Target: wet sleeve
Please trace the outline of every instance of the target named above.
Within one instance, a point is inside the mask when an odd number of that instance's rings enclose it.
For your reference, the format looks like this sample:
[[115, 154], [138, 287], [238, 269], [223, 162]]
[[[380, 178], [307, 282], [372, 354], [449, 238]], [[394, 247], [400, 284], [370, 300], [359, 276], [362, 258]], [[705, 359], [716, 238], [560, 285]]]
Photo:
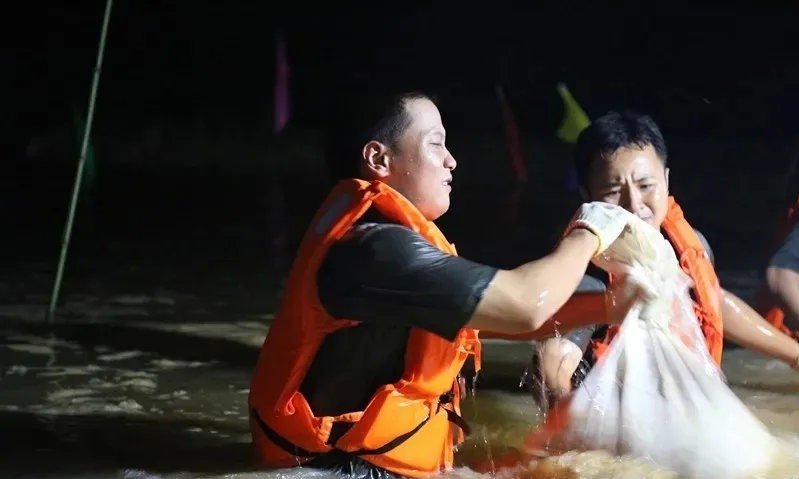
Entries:
[[799, 224], [793, 228], [793, 229], [779, 249], [770, 260], [769, 265], [780, 268], [789, 269], [796, 272], [799, 272]]
[[[584, 275], [579, 284], [576, 290], [576, 294], [585, 293], [602, 293], [606, 291], [607, 287], [603, 277], [606, 278], [603, 272], [597, 268], [596, 271], [589, 271], [589, 274]], [[605, 326], [597, 324], [583, 328], [574, 330], [566, 334], [565, 338], [578, 346], [583, 351], [585, 351], [590, 341], [599, 329]]]
[[607, 287], [601, 276], [597, 274], [590, 274], [586, 273], [581, 280], [575, 292], [578, 293], [601, 293], [606, 291]]
[[318, 292], [321, 303], [333, 317], [394, 326], [406, 326], [422, 328], [449, 340], [453, 340], [461, 328], [468, 322], [483, 294], [496, 273], [497, 269], [442, 252], [417, 233], [402, 226], [390, 224], [377, 224], [362, 233], [355, 234], [331, 247], [317, 275]]
[[712, 265], [715, 267], [715, 259], [713, 251], [708, 242], [705, 236], [699, 231], [695, 229], [694, 231], [699, 239], [708, 255], [708, 257]]

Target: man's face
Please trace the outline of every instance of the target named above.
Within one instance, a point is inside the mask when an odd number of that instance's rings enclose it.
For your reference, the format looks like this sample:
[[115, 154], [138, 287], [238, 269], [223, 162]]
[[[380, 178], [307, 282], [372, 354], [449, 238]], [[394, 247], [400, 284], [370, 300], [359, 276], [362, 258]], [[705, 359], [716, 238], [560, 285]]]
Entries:
[[438, 108], [430, 101], [423, 98], [406, 102], [406, 110], [411, 119], [409, 126], [393, 147], [389, 149], [390, 173], [384, 181], [402, 194], [415, 205], [428, 220], [435, 220], [446, 212], [450, 205], [452, 173], [456, 166], [456, 161], [445, 146], [446, 134]]
[[648, 145], [644, 148], [621, 148], [606, 159], [597, 160], [592, 164], [587, 183], [589, 201], [602, 201], [621, 206], [653, 226], [659, 229], [666, 216], [668, 208], [668, 171], [663, 165], [652, 146]]

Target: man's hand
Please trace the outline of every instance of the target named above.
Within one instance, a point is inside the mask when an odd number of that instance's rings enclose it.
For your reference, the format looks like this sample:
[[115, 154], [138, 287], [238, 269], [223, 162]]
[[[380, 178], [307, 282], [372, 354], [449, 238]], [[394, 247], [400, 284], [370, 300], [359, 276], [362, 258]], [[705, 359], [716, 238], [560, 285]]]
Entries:
[[623, 208], [602, 202], [593, 202], [582, 204], [573, 217], [566, 231], [567, 234], [576, 228], [586, 228], [598, 237], [598, 246], [595, 254], [599, 254], [603, 252], [620, 236], [627, 224], [628, 214]]
[[605, 293], [605, 299], [606, 319], [609, 324], [620, 324], [626, 318], [630, 311], [635, 305], [650, 299], [651, 292], [635, 281], [630, 281], [628, 275], [620, 275], [615, 281], [614, 285]]

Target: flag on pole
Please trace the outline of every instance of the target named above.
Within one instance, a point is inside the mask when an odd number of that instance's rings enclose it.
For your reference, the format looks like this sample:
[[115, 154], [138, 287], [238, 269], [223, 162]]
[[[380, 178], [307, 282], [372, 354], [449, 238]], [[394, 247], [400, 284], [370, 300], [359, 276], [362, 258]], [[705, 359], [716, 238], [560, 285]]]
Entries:
[[560, 126], [557, 131], [558, 138], [567, 143], [576, 143], [578, 137], [581, 131], [589, 125], [590, 121], [587, 115], [574, 98], [564, 83], [557, 84], [557, 90], [561, 97], [564, 104], [564, 116]]
[[[589, 118], [572, 95], [564, 83], [559, 83], [556, 88], [564, 103], [564, 116], [557, 131], [557, 135], [560, 140], [566, 143], [575, 144], [579, 135], [590, 123]], [[567, 188], [571, 191], [575, 191], [579, 188], [576, 167], [573, 161], [569, 169], [567, 184]]]
[[290, 115], [290, 94], [289, 90], [290, 70], [286, 49], [285, 41], [282, 33], [278, 33], [276, 55], [276, 74], [274, 90], [274, 133], [277, 134], [281, 133], [288, 123]]
[[518, 225], [524, 191], [528, 178], [527, 170], [522, 152], [518, 126], [516, 122], [511, 108], [501, 86], [498, 83], [495, 87], [497, 98], [500, 105], [504, 122], [505, 136], [505, 146], [516, 180], [513, 187], [509, 192], [508, 201], [508, 208], [505, 209], [506, 216], [506, 220], [512, 227]]
[[513, 168], [517, 181], [521, 183], [525, 183], [528, 177], [520, 142], [518, 127], [511, 108], [500, 85], [496, 85], [496, 93], [502, 112], [505, 129], [505, 146]]

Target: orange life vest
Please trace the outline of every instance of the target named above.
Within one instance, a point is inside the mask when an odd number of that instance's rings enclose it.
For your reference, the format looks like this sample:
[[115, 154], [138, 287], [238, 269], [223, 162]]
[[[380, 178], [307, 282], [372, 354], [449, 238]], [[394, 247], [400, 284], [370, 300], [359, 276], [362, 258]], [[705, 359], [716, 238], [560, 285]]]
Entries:
[[[723, 344], [723, 326], [721, 312], [721, 287], [710, 258], [701, 241], [694, 230], [685, 219], [683, 212], [673, 197], [669, 197], [667, 215], [661, 227], [675, 250], [682, 270], [693, 280], [692, 290], [694, 294], [694, 310], [705, 338], [708, 351], [717, 364], [721, 364]], [[618, 330], [618, 324], [608, 328], [608, 332], [604, 339], [593, 343], [595, 359], [602, 356]]]
[[[773, 304], [773, 300], [764, 288], [761, 291], [757, 302], [760, 304], [766, 303], [770, 305], [763, 314], [764, 318], [770, 323], [782, 332], [792, 337], [799, 338], [799, 334], [795, 333], [785, 326], [784, 321], [784, 311], [778, 306]], [[784, 217], [777, 230], [776, 241], [777, 245], [783, 243], [792, 230], [799, 221], [799, 197], [797, 197], [795, 203], [788, 208], [787, 215]]]
[[[475, 368], [479, 370], [480, 344], [477, 330], [463, 328], [453, 343], [420, 328], [411, 328], [405, 355], [404, 373], [398, 382], [379, 387], [363, 411], [353, 411], [334, 417], [317, 417], [299, 388], [325, 336], [341, 328], [355, 326], [357, 322], [331, 316], [321, 304], [317, 294], [316, 274], [329, 248], [345, 234], [372, 207], [386, 219], [414, 230], [442, 251], [456, 255], [454, 245], [403, 196], [383, 183], [346, 179], [336, 186], [316, 214], [299, 248], [279, 310], [263, 344], [252, 380], [249, 398], [251, 431], [258, 456], [266, 466], [287, 467], [300, 465], [317, 456], [336, 450], [358, 456], [372, 464], [403, 476], [424, 477], [452, 468], [454, 446], [462, 441], [465, 424], [459, 415], [460, 389], [458, 375], [468, 355], [474, 355]], [[344, 422], [352, 425], [339, 439], [330, 439], [332, 425]]]

